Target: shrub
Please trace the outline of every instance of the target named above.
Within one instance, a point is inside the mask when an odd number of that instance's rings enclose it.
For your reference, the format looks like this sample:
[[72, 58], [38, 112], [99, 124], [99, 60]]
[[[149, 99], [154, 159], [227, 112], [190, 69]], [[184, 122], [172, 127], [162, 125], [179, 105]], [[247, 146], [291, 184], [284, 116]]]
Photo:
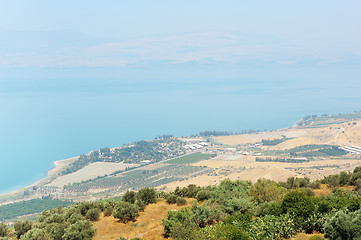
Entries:
[[231, 216], [230, 216], [223, 221], [224, 224], [228, 224], [241, 223], [247, 223], [251, 222], [252, 218], [252, 215], [250, 214], [236, 214]]
[[18, 239], [23, 235], [29, 231], [32, 227], [33, 223], [29, 220], [24, 220], [26, 221], [17, 221], [14, 225], [15, 233]]
[[177, 197], [176, 201], [178, 206], [185, 205], [187, 204], [187, 202], [185, 198], [181, 197]]
[[282, 202], [269, 202], [268, 204], [266, 203], [261, 206], [264, 207], [263, 214], [266, 215], [272, 215], [277, 216], [281, 215], [283, 211], [282, 206]]
[[129, 191], [129, 190], [123, 195], [122, 200], [123, 201], [128, 202], [134, 204], [136, 200], [136, 193], [133, 191]]
[[174, 204], [177, 202], [177, 198], [180, 197], [173, 194], [168, 194], [166, 197], [166, 202], [169, 204]]
[[104, 216], [111, 216], [113, 212], [114, 209], [113, 206], [110, 205], [105, 208], [103, 214], [104, 212]]
[[258, 240], [269, 239], [275, 239], [280, 240], [284, 238], [289, 238], [291, 237], [300, 230], [296, 222], [294, 221], [292, 215], [286, 214], [278, 217], [269, 215], [262, 217], [255, 218], [249, 225], [249, 233], [252, 239]]
[[23, 235], [22, 235], [20, 239], [23, 240], [49, 240], [50, 238], [47, 232], [43, 229], [33, 228]]
[[[185, 235], [188, 233], [184, 233], [182, 229], [184, 229], [184, 231], [192, 231], [198, 229], [198, 227], [195, 220], [194, 213], [187, 208], [183, 208], [178, 211], [168, 211], [168, 215], [167, 219], [163, 219], [164, 230], [165, 234], [166, 237], [170, 237], [172, 230], [177, 231], [182, 231], [181, 235]], [[177, 230], [173, 230], [177, 228], [180, 228]], [[182, 225], [186, 225], [186, 227], [184, 226]]]
[[203, 189], [197, 192], [199, 193], [196, 194], [196, 198], [199, 202], [200, 201], [206, 200], [212, 197], [213, 196], [213, 192], [211, 190]]
[[324, 226], [325, 236], [331, 240], [356, 239], [360, 239], [361, 233], [361, 210], [354, 212], [349, 213], [342, 210], [340, 210], [333, 216], [328, 218]]
[[9, 229], [7, 225], [4, 223], [0, 222], [0, 237], [4, 237], [8, 236]]
[[302, 224], [302, 226], [306, 233], [311, 233], [315, 231], [322, 233], [324, 232], [324, 225], [328, 216], [329, 215], [318, 213], [313, 213], [315, 214], [311, 214], [307, 219], [306, 218]]
[[97, 221], [99, 219], [100, 215], [100, 210], [97, 208], [92, 208], [91, 210], [90, 208], [86, 214], [86, 218], [92, 221]]
[[94, 205], [94, 203], [90, 202], [81, 202], [78, 206], [78, 208], [80, 212], [83, 216], [87, 216], [86, 215], [89, 209], [96, 207]]
[[77, 223], [71, 225], [67, 228], [65, 233], [62, 239], [65, 240], [76, 240], [74, 239], [81, 240], [89, 240], [93, 238], [95, 236], [96, 232], [93, 228], [92, 230], [92, 223], [87, 220], [83, 220], [76, 222]]
[[137, 194], [137, 199], [142, 201], [147, 205], [151, 203], [155, 203], [156, 201], [156, 191], [152, 188], [141, 188]]
[[283, 213], [289, 213], [299, 217], [306, 218], [312, 214], [315, 210], [315, 206], [311, 199], [304, 194], [304, 193], [297, 191], [293, 191], [289, 193], [283, 198], [282, 205], [281, 205]]
[[128, 202], [120, 202], [116, 205], [115, 210], [115, 211], [113, 214], [114, 217], [120, 219], [120, 221], [125, 223], [129, 221], [135, 221], [135, 219], [138, 215], [139, 217], [139, 210], [137, 206]]
[[203, 229], [201, 229], [199, 239], [205, 240], [208, 239], [215, 239], [240, 240], [249, 240], [251, 239], [248, 234], [244, 232], [244, 230], [240, 228], [233, 225], [220, 224], [216, 224], [218, 225], [209, 226]]
[[138, 207], [139, 211], [144, 211], [144, 210], [146, 206], [146, 204], [141, 200], [136, 200], [135, 205], [136, 206]]
[[266, 179], [259, 179], [256, 183], [251, 186], [250, 191], [250, 196], [254, 197], [255, 200], [259, 203], [274, 201], [280, 201], [286, 193], [287, 189], [280, 187], [277, 186], [276, 182]]

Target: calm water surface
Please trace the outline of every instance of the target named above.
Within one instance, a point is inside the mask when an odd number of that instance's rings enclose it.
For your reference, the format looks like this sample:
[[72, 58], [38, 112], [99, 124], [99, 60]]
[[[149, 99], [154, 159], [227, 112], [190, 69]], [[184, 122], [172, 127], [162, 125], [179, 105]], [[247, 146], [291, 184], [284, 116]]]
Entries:
[[307, 114], [335, 114], [361, 110], [360, 85], [355, 82], [345, 83], [337, 81], [311, 81], [270, 80], [265, 78], [265, 80], [234, 80], [190, 81], [142, 81], [138, 82], [98, 81], [56, 81], [50, 84], [43, 81], [21, 82], [0, 82], [0, 193], [18, 189], [46, 176], [47, 171], [51, 169], [54, 161], [79, 155], [103, 147], [112, 147], [143, 139], [151, 139], [161, 134], [188, 135], [206, 130], [217, 130], [240, 131], [246, 129], [272, 129], [288, 127]]

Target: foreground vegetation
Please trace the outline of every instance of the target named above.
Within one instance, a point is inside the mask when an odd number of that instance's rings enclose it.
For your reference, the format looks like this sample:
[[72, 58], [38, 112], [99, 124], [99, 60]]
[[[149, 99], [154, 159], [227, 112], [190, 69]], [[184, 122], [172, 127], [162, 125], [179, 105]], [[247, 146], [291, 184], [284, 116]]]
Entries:
[[[217, 186], [200, 187], [195, 185], [176, 189], [171, 193], [157, 192], [152, 188], [142, 188], [138, 192], [127, 191], [120, 200], [108, 200], [92, 202], [84, 202], [64, 208], [60, 207], [43, 211], [36, 222], [26, 221], [18, 221], [11, 230], [4, 224], [0, 224], [0, 239], [16, 238], [22, 239], [92, 239], [97, 232], [92, 226], [92, 221], [97, 221], [101, 213], [105, 216], [112, 216], [122, 223], [136, 222], [139, 215], [145, 209], [148, 204], [154, 203], [161, 198], [169, 204], [185, 205], [190, 197], [195, 199], [192, 207], [184, 208], [177, 211], [169, 211], [167, 218], [163, 219], [164, 229], [164, 236], [176, 239], [287, 239], [299, 233], [324, 233], [327, 239], [357, 239], [361, 234], [361, 198], [359, 193], [361, 188], [361, 167], [357, 167], [352, 173], [341, 172], [340, 174], [327, 177], [320, 181], [312, 182], [306, 178], [290, 178], [285, 182], [276, 182], [265, 179], [260, 179], [254, 184], [242, 180], [233, 181], [226, 179]], [[327, 184], [333, 188], [333, 193], [316, 197], [314, 193], [319, 188], [321, 184]], [[353, 190], [344, 190], [339, 187], [351, 185]], [[118, 239], [126, 239], [120, 235]]]

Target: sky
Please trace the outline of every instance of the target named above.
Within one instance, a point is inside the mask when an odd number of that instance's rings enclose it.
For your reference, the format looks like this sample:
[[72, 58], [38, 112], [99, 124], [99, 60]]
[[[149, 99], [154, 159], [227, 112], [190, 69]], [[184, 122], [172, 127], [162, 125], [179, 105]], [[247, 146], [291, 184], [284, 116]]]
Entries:
[[122, 68], [130, 71], [130, 78], [132, 69], [156, 69], [155, 66], [171, 68], [189, 69], [187, 65], [199, 64], [205, 70], [203, 74], [207, 77], [207, 65], [227, 73], [231, 69], [265, 66], [302, 65], [322, 66], [335, 64], [340, 65], [360, 64], [361, 48], [361, 18], [359, 13], [361, 2], [352, 0], [340, 3], [339, 1], [198, 1], [140, 1], [48, 1], [10, 1], [0, 0], [0, 69], [6, 69], [13, 75], [9, 69], [48, 68], [60, 69], [73, 68]]

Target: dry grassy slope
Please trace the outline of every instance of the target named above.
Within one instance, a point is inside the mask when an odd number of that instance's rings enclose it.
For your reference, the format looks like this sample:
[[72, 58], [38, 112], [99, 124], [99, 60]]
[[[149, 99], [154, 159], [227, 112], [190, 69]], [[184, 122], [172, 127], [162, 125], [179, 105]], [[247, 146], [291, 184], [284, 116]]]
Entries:
[[195, 199], [187, 199], [187, 205], [183, 206], [178, 206], [175, 204], [168, 204], [163, 200], [158, 201], [156, 204], [151, 204], [146, 207], [144, 212], [141, 212], [136, 222], [132, 222], [125, 224], [120, 222], [112, 216], [106, 217], [101, 216], [100, 220], [94, 223], [94, 226], [97, 230], [97, 234], [94, 240], [115, 240], [121, 236], [125, 237], [129, 239], [138, 237], [142, 239], [152, 240], [165, 239], [163, 236], [163, 226], [162, 219], [167, 217], [167, 212], [170, 210], [178, 210], [184, 207], [190, 207]]
[[[162, 219], [167, 217], [167, 212], [170, 210], [178, 210], [184, 207], [190, 207], [192, 203], [193, 199], [187, 199], [187, 206], [177, 206], [176, 204], [168, 205], [165, 201], [161, 200], [155, 204], [151, 204], [146, 207], [145, 211], [140, 213], [140, 215], [135, 223], [131, 223], [125, 224], [120, 222], [112, 216], [108, 217], [101, 217], [100, 220], [94, 223], [94, 226], [97, 230], [97, 234], [94, 240], [115, 240], [121, 236], [129, 239], [138, 237], [142, 239], [153, 240], [161, 240], [165, 239], [163, 235], [164, 232], [163, 229]], [[294, 239], [308, 239], [316, 234], [298, 234]], [[321, 189], [322, 191], [321, 195], [328, 194], [332, 191], [326, 187], [326, 189]], [[321, 233], [317, 235], [323, 236]], [[303, 238], [299, 238], [302, 236]]]

